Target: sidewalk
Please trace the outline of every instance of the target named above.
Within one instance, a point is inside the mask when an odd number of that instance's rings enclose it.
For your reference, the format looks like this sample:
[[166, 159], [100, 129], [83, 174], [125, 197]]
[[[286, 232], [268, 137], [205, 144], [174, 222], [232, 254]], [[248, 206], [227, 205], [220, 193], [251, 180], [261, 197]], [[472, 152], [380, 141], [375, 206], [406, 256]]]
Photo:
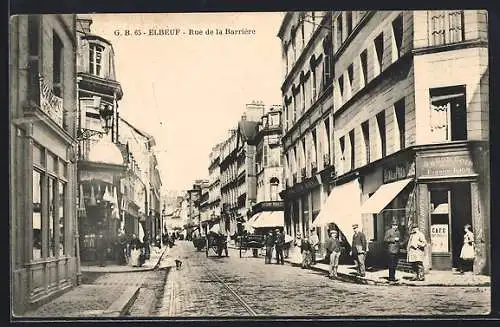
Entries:
[[[25, 318], [55, 317], [59, 318], [70, 317], [118, 317], [124, 315], [130, 308], [139, 294], [140, 286], [107, 285], [95, 284], [82, 284], [74, 288], [33, 311], [25, 313], [22, 317]], [[112, 265], [104, 267], [94, 266], [82, 266], [82, 273], [100, 273], [105, 274], [112, 273], [135, 272], [149, 271], [159, 267], [162, 257], [167, 253], [167, 246], [156, 252], [154, 247], [151, 252], [150, 259], [141, 267], [133, 267], [116, 265]]]
[[160, 249], [153, 246], [150, 253], [150, 259], [145, 262], [141, 267], [134, 267], [127, 265], [123, 265], [113, 264], [104, 266], [104, 267], [92, 265], [93, 266], [86, 266], [82, 265], [81, 268], [82, 273], [88, 272], [107, 273], [135, 272], [145, 271], [149, 271], [155, 269], [159, 263], [163, 255], [166, 251], [167, 247], [165, 246]]
[[[371, 270], [368, 268], [364, 278], [357, 275], [355, 266], [351, 265], [339, 265], [338, 270], [338, 279], [345, 281], [371, 285], [394, 285], [417, 286], [491, 286], [491, 281], [490, 276], [467, 274], [461, 274], [451, 271], [431, 271], [425, 275], [425, 281], [415, 281], [409, 280], [415, 275], [410, 273], [398, 270], [396, 273], [397, 282], [388, 282], [388, 269]], [[326, 276], [329, 271], [329, 264], [318, 263], [310, 268], [313, 270], [325, 272]], [[286, 258], [285, 261], [295, 266], [300, 266], [301, 261]]]

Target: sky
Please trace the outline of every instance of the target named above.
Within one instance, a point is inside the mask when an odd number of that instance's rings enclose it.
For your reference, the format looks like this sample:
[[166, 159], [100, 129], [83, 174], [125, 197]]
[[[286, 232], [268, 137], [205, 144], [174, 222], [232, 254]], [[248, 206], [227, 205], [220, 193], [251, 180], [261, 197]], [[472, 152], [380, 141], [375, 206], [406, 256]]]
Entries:
[[[282, 61], [280, 40], [277, 35], [284, 13], [170, 13], [166, 14], [92, 14], [91, 33], [104, 37], [114, 45], [116, 76], [122, 87], [124, 95], [119, 104], [119, 114], [140, 129], [154, 136], [157, 144], [155, 149], [159, 162], [164, 190], [184, 190], [190, 188], [196, 179], [208, 178], [209, 155], [212, 147], [227, 136], [228, 130], [235, 127], [247, 104], [255, 100], [262, 100], [266, 106], [281, 104]], [[226, 29], [237, 30], [242, 29], [255, 30], [254, 34], [226, 34]], [[174, 35], [150, 35], [150, 30], [166, 30], [171, 30]], [[201, 35], [190, 33], [190, 31], [201, 31]], [[222, 30], [223, 35], [217, 35], [216, 29]], [[205, 34], [207, 30], [213, 30], [213, 35]], [[127, 29], [131, 35], [125, 35]]]

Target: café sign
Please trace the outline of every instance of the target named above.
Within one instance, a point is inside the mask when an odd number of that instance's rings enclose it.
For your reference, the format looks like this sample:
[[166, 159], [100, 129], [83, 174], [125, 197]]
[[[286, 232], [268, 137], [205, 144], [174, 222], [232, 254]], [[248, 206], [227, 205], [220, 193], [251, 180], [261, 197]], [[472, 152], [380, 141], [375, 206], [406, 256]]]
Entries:
[[41, 110], [45, 112], [48, 116], [60, 126], [63, 126], [63, 99], [54, 95], [52, 89], [43, 76], [39, 76], [40, 94], [40, 106]]

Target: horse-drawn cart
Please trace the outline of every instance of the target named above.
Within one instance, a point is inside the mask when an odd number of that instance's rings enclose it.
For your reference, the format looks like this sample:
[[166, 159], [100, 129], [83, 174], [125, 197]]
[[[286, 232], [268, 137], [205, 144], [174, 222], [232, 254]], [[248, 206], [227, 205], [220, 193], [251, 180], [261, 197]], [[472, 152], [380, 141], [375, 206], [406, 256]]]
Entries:
[[218, 256], [221, 257], [224, 250], [226, 256], [228, 256], [227, 241], [227, 239], [225, 235], [213, 232], [210, 231], [206, 239], [206, 256], [208, 257], [210, 249]]
[[240, 259], [242, 256], [242, 252], [251, 249], [253, 257], [258, 257], [259, 250], [263, 248], [264, 246], [264, 235], [248, 234], [239, 237], [239, 253]]

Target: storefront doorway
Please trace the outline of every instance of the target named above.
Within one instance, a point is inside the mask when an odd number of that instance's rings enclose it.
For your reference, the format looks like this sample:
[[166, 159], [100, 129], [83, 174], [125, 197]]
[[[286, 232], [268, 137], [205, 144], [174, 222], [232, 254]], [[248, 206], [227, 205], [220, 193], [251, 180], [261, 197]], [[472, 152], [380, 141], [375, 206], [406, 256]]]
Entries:
[[471, 196], [470, 183], [449, 183], [433, 186], [429, 186], [430, 212], [430, 232], [431, 242], [432, 264], [433, 269], [438, 270], [446, 270], [458, 267], [460, 258], [459, 257], [463, 239], [463, 229], [466, 224], [472, 224], [471, 209]]

